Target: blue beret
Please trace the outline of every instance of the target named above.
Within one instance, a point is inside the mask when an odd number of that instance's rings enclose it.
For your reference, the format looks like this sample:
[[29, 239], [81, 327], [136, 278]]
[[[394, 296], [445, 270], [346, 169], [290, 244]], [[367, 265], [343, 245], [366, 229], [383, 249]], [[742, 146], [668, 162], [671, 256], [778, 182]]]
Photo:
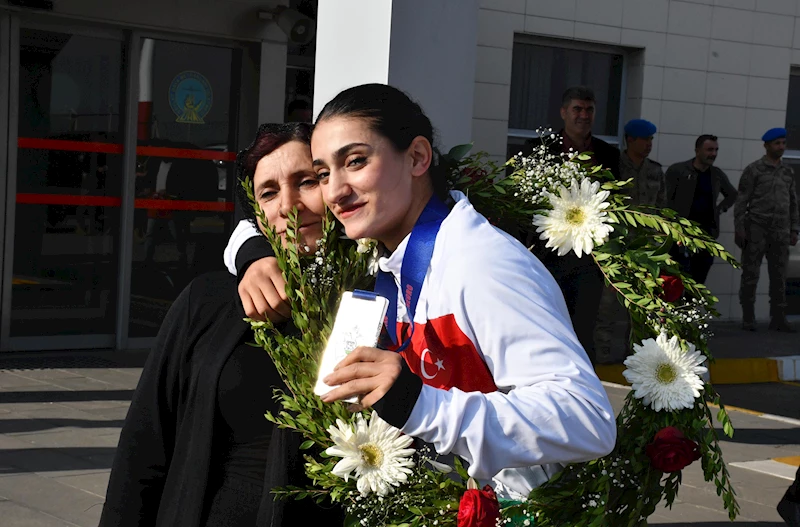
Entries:
[[787, 132], [785, 128], [772, 128], [765, 133], [762, 137], [763, 142], [770, 142], [777, 139], [781, 138], [785, 138], [787, 136]]
[[654, 136], [657, 130], [656, 126], [652, 122], [642, 119], [634, 119], [625, 124], [624, 131], [625, 135], [636, 138], [648, 138]]

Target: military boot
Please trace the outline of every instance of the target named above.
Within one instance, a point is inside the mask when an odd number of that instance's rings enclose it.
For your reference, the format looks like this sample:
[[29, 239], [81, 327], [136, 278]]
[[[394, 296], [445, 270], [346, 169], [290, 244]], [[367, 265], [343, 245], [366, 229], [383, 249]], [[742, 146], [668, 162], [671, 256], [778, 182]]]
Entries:
[[780, 332], [792, 333], [796, 333], [797, 329], [790, 324], [787, 319], [784, 312], [781, 310], [773, 313], [768, 329]]
[[742, 304], [742, 310], [743, 314], [742, 329], [748, 331], [757, 331], [755, 319], [754, 306], [753, 304], [747, 305]]

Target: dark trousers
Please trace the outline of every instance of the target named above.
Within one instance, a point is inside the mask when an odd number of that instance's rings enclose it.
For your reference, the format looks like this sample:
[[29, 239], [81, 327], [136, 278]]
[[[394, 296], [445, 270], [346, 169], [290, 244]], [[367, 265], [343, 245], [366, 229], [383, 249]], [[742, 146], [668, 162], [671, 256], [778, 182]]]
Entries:
[[688, 275], [698, 283], [704, 284], [707, 278], [709, 272], [714, 262], [714, 257], [708, 251], [699, 251], [695, 253], [688, 253], [685, 249], [681, 247], [674, 252], [673, 256], [680, 265], [684, 273]]
[[752, 222], [747, 231], [745, 244], [742, 250], [742, 272], [739, 295], [742, 306], [754, 304], [762, 259], [766, 256], [770, 283], [769, 290], [772, 317], [783, 315], [787, 306], [786, 293], [786, 278], [789, 254], [789, 230], [776, 231], [764, 228]]
[[631, 320], [628, 312], [617, 298], [616, 291], [610, 287], [604, 287], [601, 295], [594, 333], [594, 345], [595, 359], [600, 363], [618, 363], [623, 361], [630, 353]]
[[562, 290], [575, 332], [580, 342], [592, 363], [596, 363], [596, 354], [594, 338], [595, 327], [604, 286], [602, 273], [590, 255], [585, 255], [581, 258], [576, 257], [573, 252], [559, 258], [556, 253], [544, 248], [542, 243], [541, 248], [537, 251], [537, 255], [554, 277]]

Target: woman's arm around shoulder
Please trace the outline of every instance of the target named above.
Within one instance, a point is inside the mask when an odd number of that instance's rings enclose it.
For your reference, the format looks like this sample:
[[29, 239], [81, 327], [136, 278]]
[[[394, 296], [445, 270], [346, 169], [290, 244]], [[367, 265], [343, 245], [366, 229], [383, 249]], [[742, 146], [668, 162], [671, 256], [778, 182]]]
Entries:
[[254, 261], [264, 257], [275, 256], [267, 240], [250, 220], [241, 220], [232, 233], [224, 250], [223, 259], [226, 267], [233, 276], [242, 276], [248, 265]]

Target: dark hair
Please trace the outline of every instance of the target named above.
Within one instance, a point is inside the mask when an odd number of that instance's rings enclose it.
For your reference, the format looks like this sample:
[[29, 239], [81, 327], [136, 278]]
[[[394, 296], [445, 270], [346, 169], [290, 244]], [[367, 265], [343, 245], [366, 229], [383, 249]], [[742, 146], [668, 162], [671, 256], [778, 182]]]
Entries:
[[252, 143], [237, 155], [236, 164], [237, 176], [236, 195], [241, 205], [246, 219], [258, 226], [257, 218], [246, 192], [242, 185], [246, 178], [250, 179], [251, 190], [253, 183], [253, 178], [257, 164], [260, 160], [285, 144], [294, 141], [299, 141], [310, 146], [312, 125], [305, 123], [268, 123], [260, 126]]
[[718, 137], [714, 135], [708, 134], [703, 134], [698, 137], [695, 143], [695, 148], [697, 149], [701, 148], [706, 141], [714, 141], [714, 142], [718, 141]]
[[366, 84], [344, 90], [324, 106], [317, 119], [317, 123], [336, 117], [347, 117], [363, 119], [369, 122], [373, 131], [386, 138], [397, 151], [405, 151], [416, 137], [422, 136], [430, 142], [435, 153], [429, 171], [434, 191], [442, 200], [447, 198], [446, 172], [439, 164], [439, 154], [435, 146], [434, 130], [430, 120], [425, 114], [419, 104], [410, 99], [403, 91], [388, 85], [380, 84]]
[[562, 107], [567, 107], [572, 100], [587, 101], [596, 102], [594, 91], [590, 88], [586, 86], [574, 86], [566, 89], [562, 96]]

